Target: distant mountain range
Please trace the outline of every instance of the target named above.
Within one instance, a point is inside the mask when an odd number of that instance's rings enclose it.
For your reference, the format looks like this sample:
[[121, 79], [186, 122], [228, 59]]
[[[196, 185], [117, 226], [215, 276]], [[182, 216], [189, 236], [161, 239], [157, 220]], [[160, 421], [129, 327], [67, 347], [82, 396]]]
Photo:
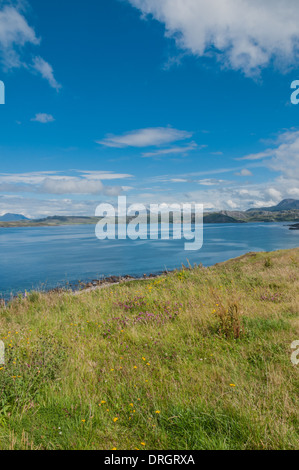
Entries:
[[[246, 211], [223, 211], [216, 213], [205, 214], [204, 219], [205, 223], [232, 223], [233, 218], [235, 223], [262, 222], [279, 222], [290, 221], [299, 222], [299, 200], [289, 199], [285, 199], [275, 206], [250, 209]], [[227, 220], [223, 219], [227, 218]]]
[[17, 214], [7, 213], [2, 216], [0, 216], [0, 221], [7, 222], [11, 222], [29, 220], [29, 219], [24, 216], [20, 214]]
[[258, 209], [250, 209], [246, 212], [259, 211], [266, 211], [273, 212], [282, 211], [299, 210], [299, 200], [289, 199], [285, 199], [275, 206], [270, 207], [266, 207]]
[[[230, 211], [210, 212], [204, 214], [204, 223], [208, 224], [217, 223], [235, 223], [262, 222], [299, 222], [299, 200], [289, 199], [281, 201], [278, 205], [271, 207], [266, 207], [255, 209], [250, 209], [246, 211]], [[96, 224], [100, 219], [95, 217], [57, 216], [35, 220], [31, 220], [19, 214], [6, 214], [0, 218], [0, 227], [14, 227], [37, 226], [81, 225], [84, 224]], [[128, 217], [127, 221], [131, 221], [135, 217]], [[146, 222], [146, 213], [144, 216]]]

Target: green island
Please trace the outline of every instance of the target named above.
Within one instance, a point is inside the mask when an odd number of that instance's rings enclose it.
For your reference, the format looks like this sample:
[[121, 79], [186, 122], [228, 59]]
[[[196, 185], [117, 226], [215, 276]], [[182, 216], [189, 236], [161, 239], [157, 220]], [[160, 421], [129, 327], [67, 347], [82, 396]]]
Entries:
[[29, 293], [26, 298], [20, 297], [0, 307], [0, 338], [5, 346], [5, 364], [0, 367], [0, 450], [91, 449], [120, 450], [165, 449], [169, 450], [220, 449], [298, 449], [298, 367], [291, 359], [293, 351], [291, 346], [299, 337], [299, 248], [269, 253], [252, 253], [209, 268], [190, 266], [151, 280], [134, 280], [91, 290], [72, 292]]

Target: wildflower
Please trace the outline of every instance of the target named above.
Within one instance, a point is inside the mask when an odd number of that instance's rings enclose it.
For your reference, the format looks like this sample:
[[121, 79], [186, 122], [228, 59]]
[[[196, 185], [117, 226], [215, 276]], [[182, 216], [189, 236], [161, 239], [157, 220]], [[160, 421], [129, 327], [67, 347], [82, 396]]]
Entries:
[[115, 448], [110, 449], [113, 450], [117, 450], [117, 448], [113, 447]]
[[143, 442], [141, 442], [141, 445], [143, 446], [147, 445]]
[[134, 369], [137, 369], [137, 366], [134, 366]]
[[112, 420], [115, 422], [117, 422], [119, 418], [116, 417]]
[[230, 384], [230, 387], [236, 387], [236, 385], [234, 384]]
[[80, 421], [83, 423], [85, 423], [87, 421], [84, 419]]
[[156, 414], [160, 414], [162, 412], [158, 410], [157, 409]]
[[130, 406], [133, 407], [134, 406], [131, 402]]

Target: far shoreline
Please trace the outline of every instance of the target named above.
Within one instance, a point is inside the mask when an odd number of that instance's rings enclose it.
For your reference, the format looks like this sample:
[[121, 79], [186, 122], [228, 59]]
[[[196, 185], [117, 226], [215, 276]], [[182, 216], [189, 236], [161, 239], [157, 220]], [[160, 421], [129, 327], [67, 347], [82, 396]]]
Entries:
[[0, 296], [0, 308], [19, 298], [26, 299], [31, 293], [37, 293], [42, 295], [53, 294], [70, 294], [75, 296], [85, 293], [92, 292], [114, 286], [131, 282], [139, 282], [148, 281], [161, 278], [163, 276], [168, 276], [182, 270], [182, 269], [188, 271], [201, 267], [207, 269], [222, 265], [233, 261], [236, 262], [248, 257], [256, 257], [259, 255], [270, 255], [281, 252], [287, 252], [291, 250], [299, 248], [299, 243], [298, 247], [282, 250], [282, 249], [270, 251], [248, 252], [234, 258], [230, 258], [224, 261], [213, 264], [209, 266], [203, 266], [204, 265], [194, 263], [193, 265], [185, 266], [183, 263], [180, 268], [175, 268], [175, 269], [159, 271], [155, 273], [145, 274], [138, 276], [127, 275], [119, 276], [112, 275], [90, 281], [83, 282], [79, 281], [70, 284], [70, 289], [66, 286], [46, 289], [42, 290], [34, 289], [30, 291], [20, 292], [14, 295], [9, 299]]

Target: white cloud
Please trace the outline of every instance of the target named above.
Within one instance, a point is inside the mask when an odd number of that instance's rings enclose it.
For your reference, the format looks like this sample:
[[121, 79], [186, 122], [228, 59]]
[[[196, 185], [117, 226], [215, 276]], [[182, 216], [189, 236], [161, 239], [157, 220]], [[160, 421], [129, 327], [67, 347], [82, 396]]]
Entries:
[[8, 69], [23, 66], [20, 54], [20, 50], [27, 44], [38, 45], [40, 41], [36, 36], [34, 29], [30, 27], [23, 15], [14, 7], [6, 5], [0, 11], [0, 50], [1, 60], [5, 68]]
[[243, 169], [239, 172], [235, 174], [238, 176], [245, 176], [243, 177], [249, 176], [253, 176], [252, 172], [250, 170], [246, 169]]
[[68, 194], [97, 195], [102, 194], [112, 196], [118, 196], [123, 192], [123, 188], [120, 186], [104, 186], [100, 180], [94, 180], [75, 178], [68, 178], [62, 179], [48, 178], [43, 181], [42, 185], [38, 188], [38, 192], [46, 194], [50, 194], [61, 195]]
[[0, 173], [0, 193], [28, 193], [61, 195], [66, 194], [77, 194], [93, 195], [100, 194], [112, 196], [116, 196], [129, 189], [125, 186], [107, 186], [103, 184], [100, 175], [109, 180], [116, 179], [125, 179], [131, 177], [131, 175], [121, 174], [114, 174], [111, 172], [83, 172], [75, 171], [76, 176], [70, 175], [65, 175], [58, 172], [41, 172], [18, 174], [10, 174]]
[[[299, 165], [295, 161], [297, 157], [292, 152], [289, 156], [289, 147], [296, 138], [293, 130], [280, 135], [277, 141], [277, 147], [288, 144], [286, 147], [284, 157], [293, 161], [294, 164], [292, 176], [285, 167], [289, 165], [282, 160], [278, 164], [274, 157], [275, 152], [271, 149], [272, 159], [268, 159], [264, 162], [251, 164], [252, 167], [259, 167], [266, 166], [271, 170], [275, 169], [274, 164], [279, 168], [278, 173], [267, 172], [268, 178], [258, 183], [251, 179], [250, 182], [240, 183], [238, 179], [231, 181], [216, 178], [224, 173], [236, 174], [236, 172], [242, 173], [243, 168], [221, 168], [199, 172], [163, 175], [148, 178], [148, 181], [159, 185], [159, 187], [154, 189], [155, 193], [151, 195], [153, 199], [158, 198], [163, 201], [166, 196], [170, 202], [192, 202], [203, 203], [206, 209], [221, 210], [246, 210], [250, 208], [257, 208], [269, 206], [274, 206], [282, 200], [288, 198], [299, 198]], [[175, 183], [181, 183], [179, 190], [171, 185]], [[167, 188], [167, 195], [163, 194], [164, 188]], [[199, 183], [200, 189], [195, 188]], [[204, 179], [197, 179], [201, 177]]]
[[222, 184], [229, 183], [228, 181], [217, 179], [202, 179], [204, 180], [199, 180], [198, 183], [199, 184], [203, 186], [213, 186]]
[[232, 209], [236, 209], [238, 206], [235, 202], [229, 199], [229, 200], [226, 201], [226, 204]]
[[191, 142], [191, 144], [187, 146], [181, 146], [164, 149], [162, 149], [152, 152], [143, 153], [142, 156], [144, 158], [149, 158], [153, 157], [153, 158], [161, 156], [170, 155], [180, 154], [183, 156], [187, 155], [189, 152], [197, 149], [199, 150], [205, 147], [206, 146], [201, 146], [199, 147], [195, 142]]
[[288, 191], [288, 195], [293, 197], [295, 198], [299, 198], [299, 188], [290, 188]]
[[15, 197], [6, 196], [0, 196], [0, 213], [4, 214], [8, 212], [22, 214], [30, 218], [39, 218], [57, 215], [64, 216], [74, 215], [77, 216], [84, 216], [88, 215], [93, 216], [95, 212], [95, 209], [99, 203], [99, 200], [74, 200], [66, 198], [61, 199], [55, 198], [48, 199], [26, 198], [19, 196]]
[[266, 190], [266, 194], [268, 194], [272, 199], [278, 203], [279, 202], [282, 200], [282, 196], [281, 192], [274, 188], [270, 188]]
[[47, 123], [54, 122], [55, 120], [53, 116], [49, 114], [41, 113], [37, 113], [34, 118], [33, 118], [30, 120], [34, 122]]
[[57, 82], [54, 76], [54, 72], [52, 66], [42, 58], [40, 57], [35, 57], [33, 61], [33, 69], [34, 69], [42, 75], [42, 77], [48, 81], [49, 85], [57, 91], [59, 91], [60, 90], [62, 86]]
[[262, 160], [262, 159], [271, 157], [273, 154], [271, 149], [267, 150], [263, 152], [261, 152], [254, 154], [250, 154], [244, 157], [237, 159], [238, 160]]
[[41, 40], [37, 36], [33, 27], [29, 25], [27, 20], [24, 15], [24, 7], [25, 3], [21, 1], [16, 6], [8, 5], [2, 1], [0, 4], [0, 60], [4, 69], [6, 70], [23, 67], [29, 70], [36, 71], [41, 74], [43, 78], [49, 82], [50, 86], [58, 91], [62, 87], [55, 79], [52, 66], [40, 57], [35, 57], [32, 63], [26, 56], [26, 50], [27, 46], [38, 46]]
[[47, 177], [52, 176], [59, 177], [58, 172], [54, 171], [46, 171], [42, 172], [38, 172], [18, 173], [0, 173], [0, 183], [21, 184], [26, 184], [31, 185], [39, 184]]
[[116, 173], [109, 171], [78, 171], [81, 175], [91, 180], [98, 180], [96, 179], [105, 180], [111, 180], [122, 179], [133, 178], [133, 175], [129, 174]]
[[251, 154], [239, 160], [262, 160], [266, 158], [265, 162], [263, 164], [272, 170], [283, 173], [283, 175], [293, 179], [294, 177], [299, 182], [299, 131], [292, 129], [281, 134], [277, 139], [274, 147], [264, 150], [266, 151], [255, 154]]
[[128, 0], [132, 5], [140, 10], [144, 16], [149, 14], [165, 25], [167, 37], [174, 38], [178, 47], [197, 56], [207, 56], [216, 55], [226, 67], [242, 71], [248, 76], [257, 74], [261, 69], [268, 66], [273, 61], [281, 67], [295, 65], [298, 60], [299, 18], [298, 0], [163, 0]]
[[170, 127], [159, 127], [155, 128], [149, 128], [136, 130], [119, 135], [107, 135], [103, 140], [96, 142], [104, 146], [117, 148], [134, 147], [140, 148], [144, 147], [165, 145], [170, 143], [187, 139], [192, 137], [192, 133], [175, 129]]
[[104, 192], [104, 187], [101, 181], [91, 181], [87, 179], [71, 178], [60, 179], [52, 178], [46, 178], [42, 184], [39, 188], [39, 192], [43, 193], [60, 195], [65, 194], [100, 194]]
[[169, 182], [176, 183], [187, 183], [188, 181], [187, 179], [179, 178], [174, 178], [169, 180], [171, 181]]

